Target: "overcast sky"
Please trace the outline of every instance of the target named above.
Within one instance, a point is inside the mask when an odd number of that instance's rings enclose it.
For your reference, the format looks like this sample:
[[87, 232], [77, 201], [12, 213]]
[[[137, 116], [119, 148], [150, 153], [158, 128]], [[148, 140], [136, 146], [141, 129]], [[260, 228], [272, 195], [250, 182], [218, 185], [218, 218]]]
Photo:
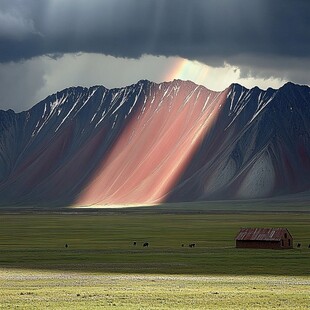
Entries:
[[234, 81], [251, 88], [256, 85], [263, 87], [279, 87], [287, 81], [310, 85], [310, 0], [304, 0], [50, 0], [0, 0], [0, 108], [21, 111], [29, 108], [48, 95], [69, 86], [88, 86], [100, 84], [110, 88], [123, 86], [134, 83], [141, 79], [147, 79], [159, 82], [175, 78], [190, 79], [211, 89], [222, 90]]

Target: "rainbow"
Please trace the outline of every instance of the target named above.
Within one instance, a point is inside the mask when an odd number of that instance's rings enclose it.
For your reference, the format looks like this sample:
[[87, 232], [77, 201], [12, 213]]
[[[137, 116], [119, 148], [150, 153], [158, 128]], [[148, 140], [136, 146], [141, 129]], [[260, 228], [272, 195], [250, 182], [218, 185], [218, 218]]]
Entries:
[[176, 58], [172, 65], [169, 69], [167, 73], [165, 73], [163, 80], [167, 81], [171, 81], [175, 79], [190, 80], [200, 85], [204, 85], [207, 77], [210, 71], [210, 67], [197, 61], [192, 61], [187, 59], [181, 58]]

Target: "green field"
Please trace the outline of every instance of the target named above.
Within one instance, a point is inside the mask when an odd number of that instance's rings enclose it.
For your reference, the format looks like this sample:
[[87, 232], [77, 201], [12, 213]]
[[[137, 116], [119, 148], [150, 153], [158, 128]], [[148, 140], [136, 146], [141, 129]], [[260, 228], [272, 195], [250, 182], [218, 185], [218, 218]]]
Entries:
[[[305, 206], [293, 212], [289, 207], [281, 213], [277, 208], [270, 212], [263, 210], [253, 212], [242, 205], [237, 212], [228, 208], [220, 209], [214, 212], [214, 206], [203, 209], [197, 205], [191, 209], [184, 207], [134, 209], [130, 211], [125, 210], [81, 211], [72, 210], [35, 212], [31, 211], [15, 212], [1, 212], [0, 239], [0, 308], [41, 309], [48, 306], [52, 308], [88, 308], [153, 309], [167, 309], [172, 308], [183, 309], [261, 309], [274, 307], [284, 309], [309, 309], [310, 277], [310, 214]], [[289, 250], [269, 250], [235, 249], [234, 238], [240, 227], [287, 227], [294, 238], [294, 244], [301, 243], [301, 248]], [[189, 248], [188, 243], [196, 243], [196, 248]], [[145, 242], [149, 242], [148, 249], [141, 246]]]

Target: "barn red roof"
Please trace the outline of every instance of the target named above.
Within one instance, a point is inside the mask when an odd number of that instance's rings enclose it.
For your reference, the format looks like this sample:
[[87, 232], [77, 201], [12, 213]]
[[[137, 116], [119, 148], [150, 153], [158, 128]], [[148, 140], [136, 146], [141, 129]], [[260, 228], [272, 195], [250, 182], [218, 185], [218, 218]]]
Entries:
[[277, 241], [281, 240], [281, 239], [285, 233], [289, 235], [290, 235], [287, 229], [285, 228], [241, 228], [241, 229], [235, 239], [238, 240], [251, 241], [249, 240], [270, 241]]

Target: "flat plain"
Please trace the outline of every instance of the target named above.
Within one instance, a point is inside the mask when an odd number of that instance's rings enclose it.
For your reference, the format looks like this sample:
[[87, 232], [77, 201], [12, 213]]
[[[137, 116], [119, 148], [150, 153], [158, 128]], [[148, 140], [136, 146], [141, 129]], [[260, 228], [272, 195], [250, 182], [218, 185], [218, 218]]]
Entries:
[[[0, 309], [43, 309], [49, 307], [55, 309], [93, 309], [97, 308], [130, 309], [260, 309], [272, 308], [291, 309], [309, 309], [310, 301], [310, 208], [307, 204], [295, 205], [276, 203], [269, 207], [264, 204], [250, 205], [236, 202], [231, 204], [223, 203], [169, 205], [145, 208], [89, 210], [67, 209], [46, 210], [5, 208], [1, 209], [0, 242]], [[234, 239], [240, 227], [287, 227], [293, 236], [295, 248], [291, 250], [269, 250], [235, 249]], [[195, 243], [195, 247], [189, 248], [189, 243]], [[296, 248], [297, 243], [301, 243], [301, 248]], [[142, 247], [148, 241], [149, 247]]]

